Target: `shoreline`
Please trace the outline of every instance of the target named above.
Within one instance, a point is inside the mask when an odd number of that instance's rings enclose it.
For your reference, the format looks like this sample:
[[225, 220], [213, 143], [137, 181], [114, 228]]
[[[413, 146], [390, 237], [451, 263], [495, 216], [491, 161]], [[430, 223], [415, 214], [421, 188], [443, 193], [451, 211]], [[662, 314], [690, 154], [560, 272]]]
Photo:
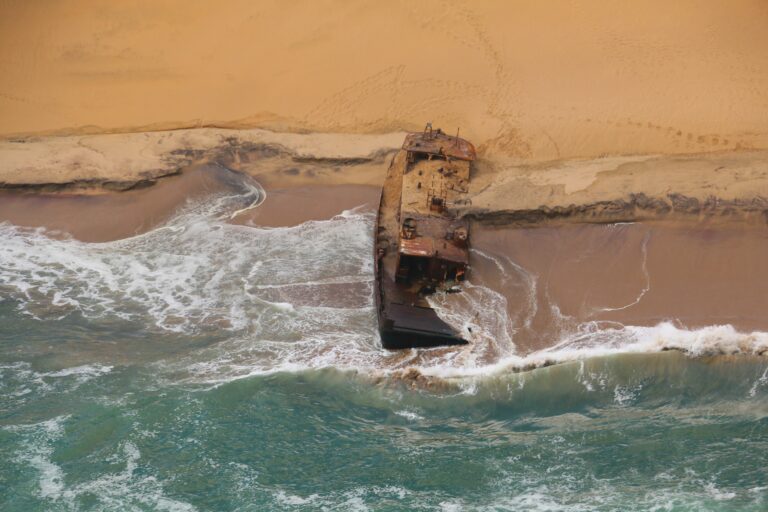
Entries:
[[[82, 242], [98, 243], [115, 241], [143, 234], [160, 227], [194, 201], [205, 201], [209, 198], [226, 193], [243, 193], [242, 182], [247, 176], [210, 165], [200, 164], [188, 168], [148, 188], [90, 193], [57, 192], [53, 193], [0, 191], [0, 225], [4, 222], [26, 229], [43, 228], [52, 237], [71, 237]], [[368, 185], [304, 185], [263, 186], [265, 197], [256, 208], [246, 208], [226, 221], [231, 224], [262, 228], [275, 228], [296, 226], [305, 222], [327, 220], [348, 210], [367, 206], [373, 209], [379, 195], [378, 187]]]
[[663, 197], [649, 197], [641, 193], [622, 198], [581, 204], [572, 203], [566, 206], [541, 206], [529, 209], [467, 209], [462, 212], [462, 216], [488, 226], [509, 227], [520, 227], [553, 226], [576, 223], [591, 224], [606, 224], [667, 221], [676, 222], [718, 222], [724, 225], [729, 224], [743, 223], [751, 225], [768, 225], [768, 198], [760, 196], [746, 199], [725, 200], [717, 197], [711, 196], [702, 201], [695, 197], [673, 193]]
[[[259, 130], [194, 129], [174, 131], [68, 137], [37, 138], [0, 142], [0, 194], [6, 197], [37, 195], [52, 197], [62, 196], [120, 198], [122, 194], [160, 196], [149, 191], [194, 169], [217, 167], [252, 177], [268, 189], [346, 186], [381, 187], [389, 160], [402, 141], [402, 132], [377, 135], [354, 135], [335, 133], [282, 133]], [[604, 223], [660, 220], [737, 221], [756, 225], [768, 223], [768, 151], [745, 150], [685, 155], [637, 155], [515, 164], [480, 158], [471, 183], [468, 205], [456, 205], [457, 214], [488, 226], [529, 226], [565, 223]]]

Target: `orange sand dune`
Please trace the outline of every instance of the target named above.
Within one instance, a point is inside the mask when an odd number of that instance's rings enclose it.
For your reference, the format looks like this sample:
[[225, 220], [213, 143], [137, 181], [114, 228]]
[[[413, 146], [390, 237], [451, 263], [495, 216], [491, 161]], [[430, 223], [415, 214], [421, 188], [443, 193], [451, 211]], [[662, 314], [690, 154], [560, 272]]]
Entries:
[[449, 130], [459, 126], [489, 158], [542, 159], [634, 153], [683, 153], [749, 147], [768, 147], [768, 4], [765, 0], [608, 2], [598, 1], [314, 1], [296, 2], [236, 0], [209, 2], [171, 0], [39, 2], [0, 0], [0, 134], [121, 130], [206, 125], [243, 126], [352, 132], [378, 132], [418, 128], [428, 119]]

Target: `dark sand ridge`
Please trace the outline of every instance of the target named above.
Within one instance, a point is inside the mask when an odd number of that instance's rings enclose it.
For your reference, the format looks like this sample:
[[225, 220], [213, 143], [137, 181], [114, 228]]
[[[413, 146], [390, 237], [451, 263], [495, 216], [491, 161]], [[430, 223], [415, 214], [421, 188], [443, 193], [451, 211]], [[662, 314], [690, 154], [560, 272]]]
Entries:
[[490, 224], [523, 225], [552, 221], [605, 222], [630, 221], [687, 216], [695, 218], [736, 216], [764, 223], [768, 220], [768, 152], [741, 151], [691, 155], [646, 155], [607, 157], [590, 160], [557, 161], [533, 165], [514, 166], [480, 165], [471, 183], [471, 206], [463, 209], [464, 213]]

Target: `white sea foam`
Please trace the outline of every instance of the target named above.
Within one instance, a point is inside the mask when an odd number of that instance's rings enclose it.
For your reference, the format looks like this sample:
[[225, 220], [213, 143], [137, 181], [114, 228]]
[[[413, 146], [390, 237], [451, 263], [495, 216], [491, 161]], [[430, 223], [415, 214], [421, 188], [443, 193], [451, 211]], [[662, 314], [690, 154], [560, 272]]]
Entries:
[[601, 390], [605, 390], [607, 383], [607, 378], [604, 374], [587, 371], [584, 360], [582, 360], [579, 365], [579, 369], [576, 376], [576, 380], [589, 392], [594, 391], [597, 389]]
[[[525, 315], [522, 323], [524, 327], [529, 328], [533, 319], [538, 314], [538, 277], [516, 263], [506, 255], [493, 255], [472, 247], [471, 253], [486, 259], [492, 262], [501, 276], [501, 288], [513, 287], [514, 293], [518, 293], [522, 292], [526, 297], [527, 301], [527, 309], [521, 312]], [[514, 274], [521, 279], [515, 280], [511, 279], [511, 274]]]
[[288, 494], [281, 490], [276, 492], [274, 496], [275, 500], [278, 503], [285, 506], [297, 506], [312, 505], [319, 497], [319, 495], [315, 494], [310, 495], [306, 497], [302, 497], [295, 495]]
[[64, 392], [71, 392], [87, 382], [105, 375], [111, 372], [114, 367], [96, 364], [92, 365], [83, 365], [47, 372], [34, 370], [31, 363], [21, 361], [10, 364], [0, 365], [0, 394], [6, 394], [10, 399], [19, 403], [31, 399], [36, 399], [49, 393]]
[[314, 494], [304, 497], [287, 493], [282, 490], [272, 491], [274, 501], [282, 508], [298, 507], [302, 509], [321, 510], [340, 510], [361, 512], [378, 509], [383, 500], [390, 503], [405, 499], [413, 493], [405, 488], [393, 486], [362, 486], [343, 492], [324, 494]]
[[43, 498], [56, 500], [64, 494], [64, 474], [60, 467], [50, 460], [53, 453], [52, 443], [63, 434], [63, 424], [69, 416], [60, 416], [39, 423], [24, 425], [8, 426], [4, 429], [24, 436], [22, 452], [18, 453], [15, 459], [16, 464], [28, 464], [38, 471], [39, 495]]
[[729, 354], [741, 354], [752, 355], [762, 353], [768, 350], [768, 332], [741, 333], [729, 325], [717, 325], [694, 330], [681, 329], [667, 321], [651, 327], [627, 326], [612, 328], [595, 329], [593, 324], [583, 326], [583, 330], [568, 336], [553, 347], [522, 356], [511, 355], [500, 359], [494, 363], [480, 367], [468, 368], [456, 368], [448, 366], [421, 367], [423, 373], [447, 378], [484, 376], [509, 371], [525, 370], [557, 363], [580, 361], [591, 358], [633, 353], [650, 353], [668, 350], [678, 350], [694, 356]]
[[752, 397], [756, 396], [758, 389], [761, 387], [768, 385], [768, 367], [766, 367], [762, 374], [753, 384], [748, 393], [749, 396]]
[[463, 352], [461, 359], [465, 365], [475, 364], [478, 358], [489, 353], [496, 354], [514, 353], [515, 345], [513, 340], [515, 332], [514, 324], [510, 319], [507, 312], [507, 299], [503, 295], [488, 287], [467, 282], [462, 285], [462, 292], [457, 294], [438, 294], [428, 299], [430, 304], [446, 322], [452, 325], [471, 342], [470, 349]]
[[736, 497], [736, 493], [729, 491], [725, 491], [718, 488], [715, 483], [709, 482], [704, 487], [708, 495], [718, 501], [726, 501], [731, 500]]
[[96, 365], [83, 365], [75, 367], [67, 368], [61, 370], [38, 374], [43, 377], [63, 377], [76, 376], [83, 381], [88, 380], [93, 377], [97, 377], [111, 372], [114, 366]]
[[406, 409], [402, 410], [396, 411], [395, 412], [396, 415], [401, 416], [411, 421], [416, 421], [423, 420], [424, 418], [418, 414], [410, 410], [404, 410]]
[[119, 510], [132, 509], [137, 506], [172, 512], [190, 512], [196, 510], [192, 505], [169, 498], [164, 495], [162, 485], [154, 476], [136, 474], [141, 454], [136, 445], [130, 441], [123, 442], [118, 452], [112, 457], [111, 462], [124, 465], [122, 471], [103, 474], [92, 480], [69, 486], [65, 482], [66, 475], [60, 466], [53, 461], [54, 443], [64, 435], [64, 426], [69, 416], [61, 416], [35, 424], [7, 426], [5, 429], [23, 437], [14, 462], [22, 466], [29, 465], [38, 472], [38, 496], [49, 502], [54, 509], [78, 509], [78, 499], [83, 496], [96, 499], [102, 507], [111, 510]]
[[[345, 278], [358, 283], [371, 282], [368, 231], [370, 215], [359, 212], [346, 212], [332, 221], [310, 222], [291, 228], [257, 229], [227, 224], [223, 220], [231, 209], [243, 204], [257, 203], [263, 194], [255, 188], [239, 196], [224, 196], [189, 205], [166, 225], [137, 237], [101, 244], [87, 244], [72, 240], [52, 240], [39, 230], [24, 229], [8, 225], [0, 225], [0, 286], [5, 295], [18, 301], [21, 311], [37, 318], [56, 318], [76, 312], [95, 319], [112, 317], [142, 321], [160, 330], [190, 334], [208, 329], [242, 330], [250, 326], [254, 317], [262, 316], [264, 306], [290, 313], [301, 307], [291, 300], [292, 295], [308, 296], [307, 292], [289, 290], [303, 284], [323, 281], [345, 283]], [[274, 290], [270, 293], [264, 293], [259, 284], [270, 284]]]
[[642, 389], [642, 385], [626, 386], [616, 385], [614, 389], [614, 401], [617, 405], [622, 406], [631, 405], [637, 398]]
[[138, 475], [136, 471], [142, 454], [133, 442], [127, 441], [122, 444], [122, 455], [116, 457], [116, 462], [124, 464], [124, 469], [119, 472], [103, 474], [95, 479], [76, 485], [66, 491], [66, 496], [73, 500], [82, 495], [96, 496], [102, 505], [109, 509], [124, 509], [134, 505], [138, 505], [168, 512], [190, 512], [197, 509], [193, 506], [187, 503], [169, 498], [164, 495], [161, 483], [153, 476]]

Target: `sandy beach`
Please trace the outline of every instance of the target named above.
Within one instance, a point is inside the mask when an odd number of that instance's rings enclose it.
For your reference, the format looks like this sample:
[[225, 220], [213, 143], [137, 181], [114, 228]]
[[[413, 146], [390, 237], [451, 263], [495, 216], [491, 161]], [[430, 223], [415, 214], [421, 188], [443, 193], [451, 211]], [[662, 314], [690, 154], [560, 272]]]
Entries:
[[137, 1], [127, 5], [78, 0], [53, 4], [5, 0], [0, 7], [0, 135], [96, 133], [207, 126], [321, 132], [376, 133], [420, 129], [427, 120], [449, 131], [461, 130], [489, 160], [536, 161], [607, 155], [689, 153], [768, 147], [768, 60], [761, 49], [768, 46], [768, 6], [761, 0], [668, 3], [658, 0], [629, 5], [610, 5], [597, 1], [553, 2], [500, 1], [346, 2], [335, 0], [296, 3], [234, 1], [211, 3]]

